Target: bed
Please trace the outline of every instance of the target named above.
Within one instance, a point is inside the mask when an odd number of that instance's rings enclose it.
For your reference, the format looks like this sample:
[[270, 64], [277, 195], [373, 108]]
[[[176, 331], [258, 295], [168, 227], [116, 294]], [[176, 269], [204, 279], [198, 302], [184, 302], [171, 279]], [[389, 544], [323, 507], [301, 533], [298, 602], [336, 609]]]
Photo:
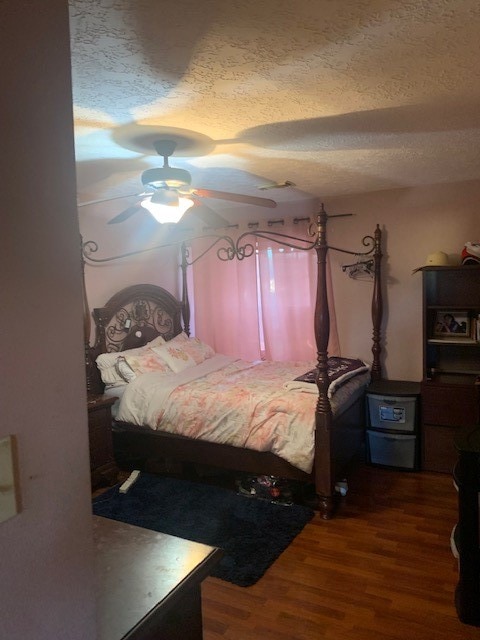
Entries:
[[[141, 284], [122, 289], [101, 308], [93, 309], [97, 337], [92, 348], [86, 344], [87, 384], [89, 393], [105, 392], [121, 398], [116, 408], [113, 429], [114, 449], [123, 461], [132, 460], [137, 468], [141, 460], [161, 458], [262, 475], [270, 475], [314, 484], [318, 509], [326, 520], [333, 516], [338, 499], [337, 484], [344, 477], [349, 463], [358, 452], [364, 439], [364, 399], [367, 382], [381, 378], [380, 352], [382, 311], [381, 280], [381, 232], [378, 224], [372, 236], [364, 237], [365, 253], [373, 263], [372, 324], [372, 364], [353, 363], [352, 372], [343, 373], [349, 362], [328, 358], [329, 319], [326, 285], [326, 256], [329, 249], [326, 236], [328, 217], [323, 207], [311, 229], [312, 240], [309, 248], [316, 251], [318, 268], [316, 305], [314, 322], [317, 354], [309, 363], [248, 363], [212, 352], [209, 346], [189, 336], [190, 311], [187, 286], [188, 251], [184, 247], [182, 255], [183, 289], [181, 302], [163, 288], [153, 285]], [[104, 385], [109, 376], [101, 370], [101, 362], [112, 374], [122, 377], [126, 385]], [[148, 361], [148, 357], [167, 362], [167, 372], [158, 371], [158, 360], [153, 367]], [[229, 245], [226, 252], [231, 260], [236, 251], [245, 251], [244, 247]], [[200, 429], [195, 416], [213, 411]], [[242, 412], [250, 402], [252, 418], [250, 422]], [[279, 243], [293, 241], [273, 233]], [[85, 303], [85, 321], [88, 326], [90, 313]], [[335, 381], [331, 377], [334, 369], [338, 369]], [[190, 357], [189, 367], [182, 365]], [[231, 397], [234, 401], [221, 407]], [[279, 433], [287, 434], [283, 441]], [[352, 254], [357, 252], [335, 249]], [[257, 230], [252, 235], [265, 233]]]

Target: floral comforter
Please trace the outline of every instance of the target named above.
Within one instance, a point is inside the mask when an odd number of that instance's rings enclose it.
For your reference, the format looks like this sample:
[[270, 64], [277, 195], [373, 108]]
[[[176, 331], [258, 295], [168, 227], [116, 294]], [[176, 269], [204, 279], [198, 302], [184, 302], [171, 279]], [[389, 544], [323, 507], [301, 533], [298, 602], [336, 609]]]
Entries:
[[[128, 384], [122, 396], [116, 420], [193, 438], [263, 451], [270, 451], [286, 460], [296, 467], [308, 473], [312, 471], [314, 448], [314, 418], [316, 395], [297, 389], [287, 390], [283, 384], [305, 373], [306, 369], [314, 367], [314, 363], [296, 362], [248, 362], [216, 354], [199, 365], [175, 374], [144, 373]], [[342, 390], [344, 396], [350, 398], [357, 388], [362, 392], [369, 379], [369, 373], [363, 372], [348, 381]], [[334, 413], [344, 401], [339, 392], [331, 399]]]

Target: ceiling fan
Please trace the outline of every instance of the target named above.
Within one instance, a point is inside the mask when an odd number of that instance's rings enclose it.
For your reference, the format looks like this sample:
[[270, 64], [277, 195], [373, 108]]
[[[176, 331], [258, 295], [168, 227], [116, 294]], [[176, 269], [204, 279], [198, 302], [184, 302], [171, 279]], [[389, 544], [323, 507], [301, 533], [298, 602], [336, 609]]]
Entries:
[[[124, 222], [132, 216], [143, 209], [147, 209], [160, 223], [171, 222], [178, 222], [186, 211], [204, 199], [216, 199], [271, 208], [276, 207], [276, 202], [270, 199], [215, 190], [191, 187], [191, 174], [186, 170], [169, 166], [169, 159], [174, 153], [176, 146], [176, 142], [168, 139], [159, 139], [153, 143], [154, 150], [164, 159], [163, 167], [147, 169], [141, 174], [141, 181], [145, 190], [139, 194], [133, 194], [139, 200], [110, 220], [107, 224], [114, 224]], [[228, 226], [229, 222], [202, 202], [202, 206], [191, 210], [210, 226], [215, 228]], [[84, 203], [81, 206], [132, 196], [118, 197]]]

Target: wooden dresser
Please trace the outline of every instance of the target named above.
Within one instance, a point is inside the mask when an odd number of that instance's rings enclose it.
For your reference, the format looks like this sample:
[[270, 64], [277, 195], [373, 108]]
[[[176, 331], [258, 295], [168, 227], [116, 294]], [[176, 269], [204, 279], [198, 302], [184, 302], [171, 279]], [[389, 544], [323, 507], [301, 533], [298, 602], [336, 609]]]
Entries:
[[94, 522], [95, 560], [97, 603], [97, 640], [202, 640], [201, 583], [224, 553], [217, 548], [93, 515]]

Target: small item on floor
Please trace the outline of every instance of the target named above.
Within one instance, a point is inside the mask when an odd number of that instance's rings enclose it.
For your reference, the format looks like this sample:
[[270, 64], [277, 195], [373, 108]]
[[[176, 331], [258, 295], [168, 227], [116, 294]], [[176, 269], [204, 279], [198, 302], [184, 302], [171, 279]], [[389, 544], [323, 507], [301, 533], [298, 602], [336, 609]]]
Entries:
[[289, 483], [286, 479], [280, 478], [273, 476], [262, 475], [260, 476], [247, 476], [236, 480], [238, 494], [250, 497], [254, 497], [279, 504], [288, 506], [293, 504], [293, 493]]
[[335, 485], [335, 491], [341, 495], [342, 496], [346, 496], [348, 489], [348, 484], [346, 480], [338, 481]]
[[139, 474], [140, 474], [140, 470], [134, 470], [127, 479], [119, 488], [119, 492], [124, 494], [128, 492], [128, 491], [138, 478]]

